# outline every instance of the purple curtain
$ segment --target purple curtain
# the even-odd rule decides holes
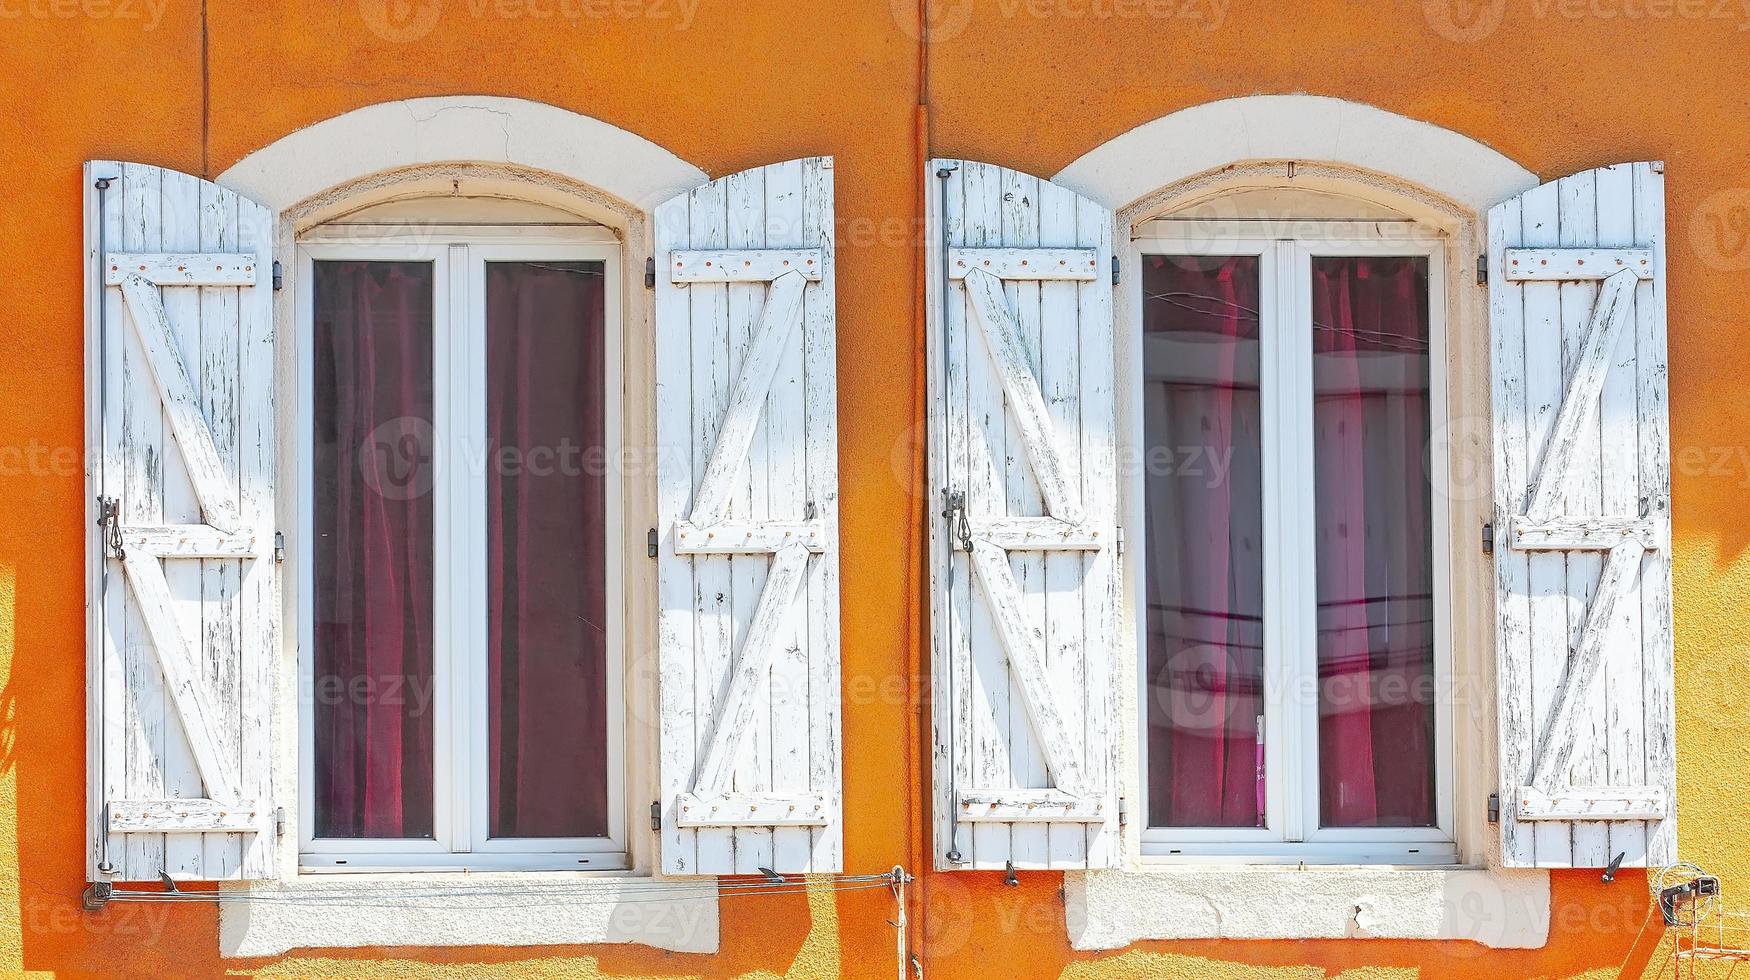
[[[603,836],[607,834],[606,542],[604,432],[604,266],[601,262],[551,263],[486,263],[488,430],[495,464],[488,479],[489,617],[490,835],[497,838]]]
[[[1321,821],[1323,826],[1428,826],[1435,823],[1431,502],[1425,459],[1429,436],[1428,260],[1420,257],[1315,257],[1312,267],[1315,460]]]
[[[421,838],[433,835],[432,633],[432,384],[433,270],[428,262],[315,262],[314,267],[314,669],[315,835],[326,838]]]
[[[1259,377],[1259,260],[1253,256],[1204,258],[1149,256],[1144,260],[1144,423],[1147,508],[1147,603],[1149,818],[1151,826],[1254,827],[1264,822],[1263,760],[1258,721],[1263,711],[1262,526]]]

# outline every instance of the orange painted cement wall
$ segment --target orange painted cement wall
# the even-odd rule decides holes
[[[1680,834],[1684,853],[1750,890],[1746,547],[1750,542],[1750,414],[1745,407],[1750,216],[1750,11],[1734,0],[1447,0],[1376,2],[1256,0],[937,0],[923,92],[912,0],[574,0],[284,0],[0,0],[0,590],[0,969],[75,975],[320,975],[892,976],[891,903],[883,892],[725,901],[719,956],[674,955],[636,947],[356,951],[222,962],[210,906],[119,906],[98,917],[77,914],[84,833],[80,163],[88,158],[133,159],[209,176],[294,129],[372,102],[429,94],[494,94],[546,101],[642,134],[715,175],[808,154],[834,154],[838,175],[847,869],[923,866],[927,775],[897,740],[916,708],[900,690],[919,673],[922,611],[908,562],[922,537],[908,441],[917,424],[917,104],[927,98],[931,155],[962,155],[1047,175],[1115,134],[1181,107],[1240,94],[1306,92],[1357,100],[1470,135],[1548,178],[1607,163],[1650,158],[1668,160]],[[1148,943],[1118,954],[1080,955],[1068,950],[1057,875],[1029,874],[1015,891],[986,874],[923,875],[920,932],[931,976],[1633,976],[1659,961],[1640,874],[1606,887],[1590,872],[1556,874],[1551,942],[1542,951],[1495,952],[1467,943],[1361,941]]]

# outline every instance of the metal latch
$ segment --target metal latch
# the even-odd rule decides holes
[[[945,490],[946,506],[942,515],[947,521],[947,531],[952,541],[969,554],[972,550],[972,538],[970,524],[966,512],[966,496],[964,491]]]
[[[106,555],[119,560],[126,558],[119,522],[119,499],[112,497],[99,497],[98,502],[99,514],[98,523],[103,530],[102,535]]]

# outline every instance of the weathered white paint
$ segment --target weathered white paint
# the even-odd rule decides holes
[[[149,833],[262,832],[267,830],[267,812],[255,802],[223,802],[201,799],[111,801],[109,805],[109,829],[111,833]]]
[[[680,796],[678,822],[681,827],[728,827],[751,826],[792,827],[825,826],[832,820],[833,803],[824,793],[750,793],[720,792],[715,794],[687,793]]]
[[[824,270],[824,255],[821,249],[732,249],[728,250],[694,251],[677,250],[670,253],[671,279],[677,283],[714,282],[769,283],[790,272],[796,272],[809,281],[820,281]]]
[[[655,882],[648,878],[562,873],[531,875],[511,873],[429,874],[415,875],[307,875],[290,882],[224,886],[231,895],[256,895],[264,900],[220,902],[220,951],[226,957],[275,956],[297,948],[580,945],[610,943],[637,943],[678,952],[715,953],[719,945],[717,888],[710,882]]]
[[[1496,556],[1500,793],[1520,803],[1502,812],[1502,861],[1509,866],[1603,866],[1620,854],[1626,866],[1663,864],[1675,859],[1672,748],[1668,426],[1665,387],[1662,165],[1642,163],[1601,168],[1534,189],[1494,207],[1489,216],[1491,266],[1524,270],[1491,280],[1497,524],[1508,528],[1507,548]]]
[[[1069,191],[1021,173],[964,161],[932,161],[929,201],[929,397],[935,772],[935,856],[937,868],[1096,868],[1118,861],[1111,660],[1115,609],[1116,497],[1110,266],[1112,214]],[[963,513],[943,514],[951,495],[963,495]]]
[[[1556,793],[1545,793],[1533,787],[1521,787],[1518,793],[1516,815],[1519,821],[1546,820],[1590,821],[1646,821],[1662,819],[1667,812],[1668,801],[1663,790],[1657,787],[1568,787]]]
[[[951,280],[964,279],[969,272],[982,271],[1000,280],[1092,280],[1099,277],[1097,252],[1090,249],[1002,248],[962,248],[949,250],[948,275]]]
[[[1066,874],[1063,887],[1070,944],[1077,950],[1118,949],[1143,940],[1186,939],[1293,939],[1356,938],[1466,940],[1493,948],[1539,948],[1547,944],[1551,911],[1549,877],[1547,871],[1438,870],[1391,867],[1319,868],[1180,867],[1129,871],[1104,871]]]
[[[690,521],[682,520],[674,523],[675,552],[682,554],[734,554],[775,553],[793,543],[801,545],[810,552],[819,553],[825,550],[827,543],[822,526],[819,521],[765,521],[759,522],[722,520],[702,529]]]
[[[105,284],[120,285],[129,277],[137,276],[156,286],[175,285],[208,286],[253,286],[257,280],[256,256],[248,254],[204,253],[132,253],[110,252],[105,259]]]
[[[1597,249],[1593,248],[1566,248],[1544,249],[1506,249],[1503,273],[1509,281],[1582,281],[1609,278],[1621,272],[1631,272],[1636,279],[1651,279],[1654,273],[1653,254],[1650,249],[1636,248]]]
[[[660,765],[662,792],[661,867],[669,874],[836,872],[842,866],[838,713],[837,508],[832,161],[814,158],[762,167],[720,179],[665,203],[653,214],[659,263],[671,267],[656,286],[655,345],[658,470]],[[801,818],[788,807],[803,799],[811,801]]]
[[[276,577],[269,549],[274,527],[274,425],[272,297],[262,270],[272,264],[271,219],[265,209],[209,182],[151,166],[95,161],[86,167],[87,440],[95,456],[88,474],[90,499],[116,498],[121,556],[108,555],[93,503],[88,541],[90,806],[89,874],[117,880],[260,878],[272,874],[274,842],[259,819],[243,824],[236,813],[271,809],[271,659],[278,646]],[[107,855],[114,874],[97,871]]]
[[[1538,183],[1534,175],[1471,137],[1367,105],[1326,97],[1301,94],[1245,96],[1190,107],[1138,126],[1089,151],[1058,173],[1052,180],[1115,211],[1163,187],[1194,176],[1245,161],[1318,161],[1389,175],[1416,184],[1476,212]]]
[[[250,153],[218,176],[216,182],[279,211],[362,176],[438,163],[465,162],[508,164],[550,172],[615,196],[643,211],[707,179],[703,172],[650,141],[602,121],[540,102],[493,96],[440,96],[381,103],[356,109],[296,131]]]

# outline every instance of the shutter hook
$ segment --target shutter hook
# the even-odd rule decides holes
[[[1018,887],[1019,883],[1013,862],[1011,860],[1006,862],[1005,873],[1003,880],[1004,885],[1011,888]]]

